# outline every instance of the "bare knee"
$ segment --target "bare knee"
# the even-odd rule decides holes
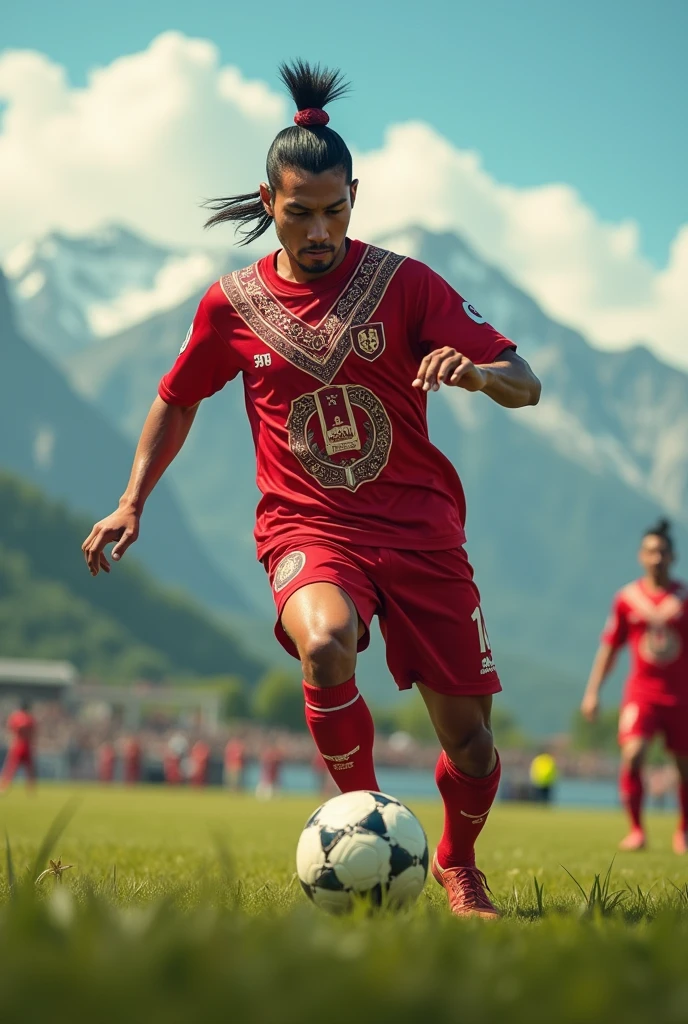
[[[459,731],[454,730],[454,735],[449,736],[445,735],[440,737],[446,754],[455,766],[461,771],[470,776],[478,778],[490,774],[495,767],[496,757],[492,732],[488,725],[484,723],[475,723]]]
[[[310,631],[301,639],[298,648],[305,680],[312,685],[326,687],[339,685],[354,676],[356,662],[357,631],[348,625],[342,629],[334,627]]]
[[[628,771],[634,773],[638,773],[642,768],[645,756],[645,745],[633,742],[625,744],[622,748],[621,753],[621,759],[623,767]]]

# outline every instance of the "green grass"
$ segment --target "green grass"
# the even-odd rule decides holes
[[[89,1018],[96,1022],[208,1021],[247,1018],[269,1022],[392,1022],[501,1021],[506,1013],[510,1022],[645,1021],[683,1023],[688,1017],[688,971],[684,954],[688,940],[688,863],[670,853],[671,815],[650,818],[650,851],[616,856],[607,889],[604,882],[625,824],[620,813],[564,811],[497,805],[480,842],[479,859],[506,919],[496,925],[450,918],[441,891],[431,880],[415,909],[402,914],[334,920],[309,905],[294,878],[294,849],[301,828],[316,801],[289,797],[265,803],[220,792],[45,786],[32,798],[17,789],[0,801],[0,828],[9,836],[15,880],[11,888],[4,857],[0,878],[0,1021],[36,1019],[58,1024]],[[61,885],[48,878],[35,886],[34,874],[48,864],[46,851],[35,864],[40,845],[60,809],[75,795],[74,814],[50,854],[74,865]],[[413,803],[433,844],[442,824],[438,803]]]

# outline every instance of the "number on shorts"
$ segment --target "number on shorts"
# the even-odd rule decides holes
[[[480,650],[483,654],[491,650],[491,645],[480,606],[477,606],[471,617],[472,621],[474,621],[478,630],[479,641],[480,645]]]

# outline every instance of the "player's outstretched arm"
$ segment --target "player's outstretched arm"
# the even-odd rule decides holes
[[[466,356],[451,347],[443,347],[430,352],[422,361],[413,386],[424,391],[438,390],[441,384],[458,387],[471,392],[483,392],[499,405],[508,408],[518,408],[539,403],[541,384],[527,362],[513,351],[507,350],[493,363],[476,365]]]
[[[603,642],[598,649],[593,664],[581,705],[581,712],[586,719],[591,722],[597,718],[600,705],[600,691],[607,677],[614,667],[618,651],[610,644]]]
[[[110,543],[115,543],[112,553],[113,560],[118,561],[127,549],[138,537],[140,520],[146,500],[165,471],[181,449],[195,417],[198,406],[186,407],[167,404],[157,396],[145,421],[136,451],[128,485],[120,500],[118,509],[95,525],[81,547],[90,572],[95,577],[101,569],[110,572],[110,565],[103,549]]]

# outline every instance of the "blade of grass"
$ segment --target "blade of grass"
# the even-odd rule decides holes
[[[14,897],[15,893],[15,877],[12,854],[10,842],[8,833],[6,831],[6,862],[7,868],[8,884],[11,896]]]
[[[42,841],[36,856],[30,878],[32,884],[42,870],[54,847],[75,813],[78,803],[77,799],[71,799],[60,809],[48,829]]]

